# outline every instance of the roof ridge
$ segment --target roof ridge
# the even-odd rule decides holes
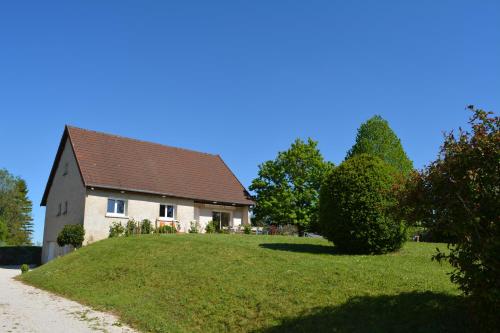
[[[71,125],[66,124],[65,127],[69,129],[75,129],[104,135],[121,139],[124,139],[137,142],[151,144],[164,147],[183,151],[200,154],[207,155],[214,157],[218,157],[218,154],[209,153],[195,150],[186,148],[172,146],[151,141],[144,140],[128,137],[121,135],[108,133],[101,131],[87,129]]]

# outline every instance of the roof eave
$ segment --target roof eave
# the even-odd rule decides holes
[[[124,187],[110,186],[90,183],[86,185],[87,188],[104,189],[106,190],[121,191],[144,194],[148,194],[164,196],[176,198],[192,200],[196,202],[211,203],[217,202],[217,204],[228,205],[251,206],[255,206],[255,201],[248,199],[244,202],[239,200],[231,201],[227,201],[216,199],[209,199],[205,198],[184,196],[174,194],[166,192],[161,192],[149,191],[138,189]]]

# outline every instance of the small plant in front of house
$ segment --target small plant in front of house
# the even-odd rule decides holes
[[[63,227],[57,238],[58,245],[62,247],[68,245],[72,245],[75,249],[81,247],[84,240],[85,231],[82,224],[68,224]]]
[[[28,272],[29,270],[29,266],[26,264],[22,264],[20,268],[21,269],[21,273],[23,274]]]
[[[243,233],[246,234],[251,234],[251,225],[249,224],[245,224],[243,227]]]
[[[132,220],[128,220],[126,225],[125,232],[125,236],[131,236],[135,234],[136,232],[136,228],[137,228],[135,220],[131,219]]]
[[[152,231],[152,225],[150,220],[146,219],[144,219],[141,224],[141,234],[150,234]]]
[[[190,225],[190,229],[187,231],[190,233],[199,233],[199,226],[200,228],[199,222],[194,220],[195,221],[191,221]]]
[[[110,226],[109,233],[109,238],[118,237],[123,235],[125,231],[125,229],[123,225],[119,222],[115,222]]]
[[[162,226],[161,226],[156,229],[156,233],[162,234],[166,234],[177,233],[177,229],[169,225],[164,225]]]
[[[215,233],[217,230],[218,225],[213,221],[209,221],[205,228],[206,233]]]

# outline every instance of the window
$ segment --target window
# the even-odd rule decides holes
[[[107,210],[107,215],[112,215],[125,216],[126,205],[126,201],[122,199],[114,199],[110,198],[108,199]]]
[[[65,203],[64,208],[63,215],[66,215],[68,211],[68,203],[66,200]]]
[[[172,220],[174,219],[174,207],[175,206],[171,205],[160,204],[159,216],[161,219]]]
[[[57,216],[60,216],[62,211],[62,205],[63,204],[59,203],[58,208]]]
[[[68,174],[68,164],[67,161],[64,165],[63,177],[64,176]]]
[[[217,223],[219,224],[219,228],[221,229],[224,227],[229,227],[230,225],[230,213],[226,212],[221,212],[213,211],[213,216],[212,220]]]

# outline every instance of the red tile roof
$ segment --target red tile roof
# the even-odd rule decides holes
[[[250,205],[254,204],[245,188],[238,180],[219,155],[209,154],[142,141],[74,127],[66,126],[51,174],[48,181],[42,201],[42,205],[46,204],[47,196],[66,137],[70,140],[79,166],[83,182],[88,187],[104,188],[155,194],[192,199],[200,201],[242,205]]]

